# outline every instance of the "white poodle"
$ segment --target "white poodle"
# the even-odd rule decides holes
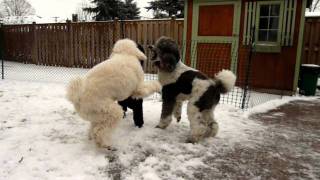
[[[116,42],[109,59],[95,66],[83,77],[79,77],[71,81],[67,89],[67,99],[71,101],[80,117],[91,122],[91,127],[89,131],[89,138],[93,138],[98,146],[108,148],[111,146],[111,135],[113,131],[117,126],[118,122],[122,119],[123,115],[122,107],[118,105],[117,101],[121,101],[131,96],[137,98],[141,98],[149,95],[155,92],[160,91],[161,87],[160,83],[157,81],[144,82],[144,73],[140,63],[140,61],[146,60],[147,58],[137,47],[136,43],[134,41],[127,39],[123,39]]]

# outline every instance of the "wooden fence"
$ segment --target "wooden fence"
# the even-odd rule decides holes
[[[169,36],[175,38],[181,45],[183,34],[183,20],[175,19],[169,19],[165,20],[148,20],[126,21],[95,22],[75,23],[68,22],[66,23],[44,24],[12,25],[4,25],[2,29],[3,30],[5,50],[4,51],[4,59],[12,61],[42,65],[55,66],[90,68],[96,64],[101,62],[106,59],[110,54],[111,49],[115,41],[122,38],[130,38],[146,47],[154,43],[160,36]],[[146,72],[155,72],[149,61],[143,65]],[[146,55],[150,56],[148,50]]]
[[[304,43],[303,54],[302,63],[307,64],[315,64],[320,65],[320,17],[307,17],[306,19],[304,37]]]

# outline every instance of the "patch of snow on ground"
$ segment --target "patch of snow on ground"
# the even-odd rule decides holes
[[[196,170],[209,166],[203,162],[205,158],[211,157],[233,148],[233,144],[240,143],[250,146],[253,141],[250,137],[255,132],[264,130],[263,126],[251,120],[244,118],[242,111],[226,105],[219,105],[215,112],[215,116],[220,126],[220,130],[217,137],[208,139],[198,144],[191,144],[185,143],[189,130],[189,123],[186,116],[186,105],[183,106],[183,115],[180,124],[174,121],[166,130],[154,129],[159,120],[161,108],[161,102],[147,99],[144,103],[144,113],[145,125],[141,129],[133,127],[132,112],[128,112],[126,118],[121,122],[120,126],[114,135],[114,140],[117,151],[109,152],[97,149],[92,141],[88,140],[87,135],[88,123],[80,119],[76,114],[72,106],[65,98],[65,84],[38,83],[5,80],[0,82],[0,101],[1,105],[0,116],[0,142],[1,146],[0,157],[0,177],[4,179],[98,179],[121,176],[121,179],[193,179]]]
[[[311,101],[317,99],[317,97],[313,97],[297,96],[285,96],[280,99],[276,99],[268,101],[264,103],[253,107],[249,109],[244,113],[244,117],[247,118],[251,115],[254,114],[260,113],[264,113],[269,111],[273,109],[275,109],[280,106],[288,103],[292,101],[300,100],[307,101]]]

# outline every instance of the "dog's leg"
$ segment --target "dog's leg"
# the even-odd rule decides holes
[[[176,118],[177,122],[180,122],[181,118],[182,104],[184,103],[181,101],[177,101],[174,108],[174,117]]]
[[[92,128],[93,133],[93,137],[98,147],[107,148],[111,148],[111,136],[118,124],[122,118],[123,112],[122,108],[117,103],[110,99],[107,99],[92,115],[93,129]]]
[[[133,117],[135,125],[139,127],[140,128],[142,127],[144,123],[143,116],[143,100],[141,99],[137,100],[135,100],[135,103],[133,108],[132,106],[133,112]]]
[[[127,104],[128,99],[127,99],[123,101],[119,101],[118,104],[122,107],[123,111],[123,117],[124,119],[126,117],[127,107],[128,102]]]
[[[175,103],[175,101],[163,101],[162,107],[161,118],[159,124],[155,127],[158,128],[165,129],[170,124],[172,120],[172,114],[174,109]]]
[[[191,135],[188,137],[187,142],[190,143],[195,143],[203,139],[204,138],[208,128],[207,124],[201,112],[199,112],[199,109],[195,106],[193,101],[189,101],[187,109],[188,118],[190,122]]]
[[[211,109],[203,111],[203,116],[206,121],[206,122],[208,126],[207,132],[206,133],[206,137],[215,137],[218,131],[219,127],[217,122],[215,121],[213,111],[214,108]]]
[[[152,94],[156,92],[160,92],[161,90],[161,85],[158,80],[157,82],[155,79],[155,81],[145,82],[141,83],[136,90],[136,91],[133,92],[132,97],[136,99],[141,99]]]

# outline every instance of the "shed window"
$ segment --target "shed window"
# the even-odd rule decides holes
[[[257,10],[256,25],[256,50],[262,52],[280,52],[281,48],[280,42],[281,38],[281,34],[282,14],[284,13],[280,13],[283,11],[282,6],[281,8],[282,4],[280,1],[262,1],[258,2]]]
[[[252,30],[256,29],[255,30],[255,42],[258,51],[271,52],[280,52],[281,46],[293,46],[294,32],[296,25],[296,18],[297,0],[263,0],[259,1],[250,1],[245,3],[245,15],[243,39],[243,45],[250,45],[250,39],[253,34]]]
[[[258,37],[258,41],[261,42],[277,42],[279,34],[278,35],[279,29],[280,6],[279,4],[275,4],[273,5],[261,5],[260,8],[259,24]]]

